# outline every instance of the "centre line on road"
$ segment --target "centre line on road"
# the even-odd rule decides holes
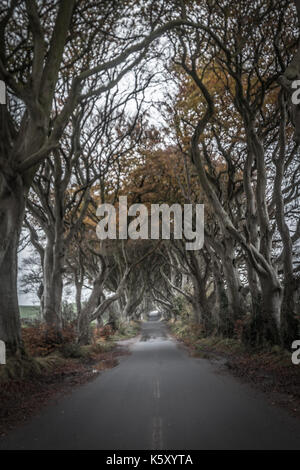
[[[152,450],[161,450],[163,449],[163,445],[162,426],[162,418],[160,417],[154,417],[153,419],[153,423],[152,442]]]
[[[160,385],[159,380],[155,380],[154,385],[154,398],[158,400],[160,399]]]

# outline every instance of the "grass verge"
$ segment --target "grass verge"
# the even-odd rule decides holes
[[[258,349],[250,349],[245,347],[240,340],[224,338],[217,336],[203,337],[200,325],[187,324],[181,321],[168,324],[173,335],[187,346],[192,356],[205,359],[216,360],[222,360],[221,362],[232,374],[246,382],[250,383],[261,391],[265,392],[273,405],[278,405],[286,408],[296,416],[300,418],[300,367],[291,363],[291,353],[277,346]]]
[[[102,371],[117,365],[119,356],[127,353],[126,349],[116,345],[113,341],[101,340],[87,346],[81,346],[74,344],[68,344],[56,351],[46,356],[39,357],[9,358],[5,366],[0,366],[0,436],[7,434],[10,430],[26,421],[51,401],[72,391],[75,386],[85,383],[93,379]]]
[[[132,321],[128,323],[121,324],[116,332],[112,337],[113,340],[116,341],[124,340],[133,338],[137,336],[140,333],[141,325],[139,321]]]

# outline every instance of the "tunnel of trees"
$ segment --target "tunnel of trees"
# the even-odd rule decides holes
[[[93,325],[113,324],[115,328],[152,310],[158,310],[166,320],[176,321],[179,317],[199,328],[203,336],[216,335],[230,338],[238,336],[247,345],[276,344],[289,349],[299,333],[299,261],[299,167],[300,117],[299,106],[292,101],[295,81],[300,79],[300,53],[298,49],[300,2],[287,0],[186,0],[126,0],[122,1],[62,0],[8,0],[1,2],[0,23],[0,79],[6,84],[6,102],[0,105],[0,337],[4,341],[10,355],[23,355],[22,325],[18,300],[18,290],[34,291],[40,300],[40,322],[59,337],[70,322],[75,329],[78,344],[90,343]],[[117,207],[120,196],[127,196],[129,204],[205,204],[204,244],[201,250],[185,250],[185,239],[155,240],[99,240],[96,233],[98,204],[109,203]],[[63,300],[66,290],[71,288],[73,297],[71,314]]]

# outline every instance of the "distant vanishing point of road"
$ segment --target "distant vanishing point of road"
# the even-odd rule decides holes
[[[57,403],[45,408],[27,423],[0,440],[0,449],[52,449],[159,450],[245,449],[300,449],[300,423],[283,410],[271,406],[264,395],[223,372],[208,360],[191,358],[184,349],[168,336],[164,324],[157,321],[143,323],[140,339],[131,345],[131,355],[122,357],[118,366],[102,373],[93,381],[74,389],[71,395],[59,399]]]

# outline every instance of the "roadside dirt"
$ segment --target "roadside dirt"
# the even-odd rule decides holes
[[[227,352],[220,350],[216,347],[212,348],[195,346],[178,338],[172,334],[173,337],[179,342],[180,346],[186,348],[192,357],[207,359],[215,364],[219,373],[231,373],[240,380],[251,385],[266,394],[269,401],[273,406],[279,406],[285,408],[294,416],[300,419],[300,366],[294,366],[289,358],[283,358],[270,352],[249,353],[245,352]]]
[[[112,351],[106,352],[99,354],[95,360],[84,361],[77,359],[69,359],[62,365],[56,367],[52,370],[47,370],[34,377],[23,379],[16,379],[6,382],[0,383],[0,436],[3,436],[18,425],[27,421],[32,415],[36,414],[46,405],[71,392],[77,386],[89,382],[99,375],[102,371],[114,367],[118,364],[118,357],[129,354],[129,350],[127,345],[120,341]]]

